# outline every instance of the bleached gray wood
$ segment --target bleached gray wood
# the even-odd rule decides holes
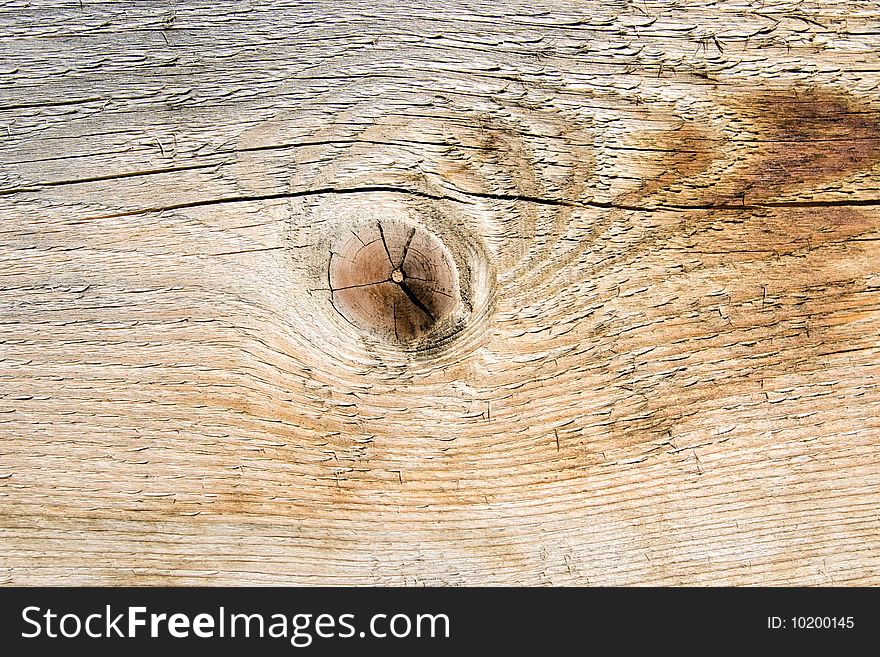
[[[7,584],[880,584],[880,212],[880,5],[875,2],[574,2],[444,3],[274,2],[5,2],[0,7],[0,581]],[[334,308],[326,273],[332,247],[354,224],[382,219],[415,222],[441,239],[455,259],[469,315],[454,340],[414,354],[350,325]]]

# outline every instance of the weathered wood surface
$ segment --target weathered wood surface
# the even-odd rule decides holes
[[[21,584],[355,583],[359,584],[879,584],[880,571],[880,5],[875,2],[642,2],[407,3],[205,2],[5,2],[0,14],[0,582]],[[454,325],[406,344],[347,321],[334,306],[327,264],[343,239],[385,221],[423,229],[447,247],[460,280]]]

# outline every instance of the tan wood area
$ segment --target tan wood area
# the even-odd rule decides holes
[[[0,584],[713,585],[880,585],[880,3],[855,1],[593,2],[71,2],[0,4]]]

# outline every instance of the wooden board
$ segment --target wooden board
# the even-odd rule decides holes
[[[277,584],[880,585],[880,7],[877,2],[800,1],[401,3],[212,2],[5,2],[0,10],[0,582],[7,584]],[[382,226],[396,226],[390,252],[419,229],[426,271],[440,272],[455,303],[404,325],[380,298],[416,317],[434,307],[421,292],[340,300],[327,273],[336,252],[364,268],[354,236],[368,245]],[[361,268],[344,280],[370,283]]]

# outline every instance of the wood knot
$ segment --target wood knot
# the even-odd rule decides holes
[[[454,311],[460,299],[458,273],[450,253],[441,241],[425,229],[396,220],[384,220],[352,228],[351,234],[331,256],[328,275],[334,308],[351,323],[361,329],[398,342],[412,342],[429,334]]]

